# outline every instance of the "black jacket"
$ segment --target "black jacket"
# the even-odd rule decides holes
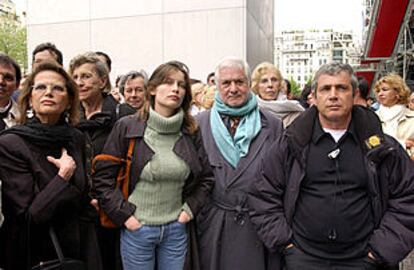
[[[368,186],[373,214],[375,228],[369,242],[369,248],[380,262],[394,265],[403,259],[412,249],[414,245],[414,168],[413,163],[398,142],[383,133],[379,120],[374,113],[360,106],[354,106],[352,116],[363,153],[368,176]],[[295,209],[296,202],[299,195],[301,182],[305,177],[307,153],[312,134],[312,130],[318,114],[316,107],[312,107],[300,116],[285,132],[280,141],[274,143],[268,154],[264,159],[256,182],[249,195],[250,209],[251,218],[256,227],[261,238],[268,248],[281,251],[291,240],[292,234],[291,225]],[[370,138],[379,138],[381,142],[377,145],[368,143]]]
[[[103,94],[103,98],[104,98],[101,112],[95,114],[89,119],[85,118],[83,107],[81,105],[81,119],[77,127],[81,131],[85,134],[86,142],[86,147],[85,151],[86,155],[86,168],[88,175],[91,173],[91,163],[94,156],[100,154],[109,135],[116,121],[124,116],[136,113],[136,110],[131,107],[127,104],[118,104],[112,95]]]
[[[175,144],[173,151],[186,162],[189,167],[191,172],[185,183],[181,200],[186,201],[195,217],[203,205],[209,193],[213,186],[213,175],[204,150],[200,133],[191,135],[183,128],[182,135]],[[145,132],[146,126],[145,122],[140,121],[138,115],[134,115],[123,118],[116,123],[108,139],[102,152],[104,154],[109,154],[118,157],[126,157],[130,138],[135,138],[136,142],[133,153],[129,186],[130,191],[134,190],[135,186],[139,180],[140,174],[145,166],[152,158],[154,154],[152,150],[146,143],[143,138]],[[115,188],[115,181],[119,169],[119,165],[109,161],[98,161],[96,164],[96,172],[93,177],[93,179],[100,204],[103,209],[116,224],[122,226],[129,217],[134,214],[136,206],[124,199],[120,190]],[[187,264],[191,261],[192,267],[186,269],[197,269],[194,265],[198,263],[196,243],[194,221],[189,224],[190,243],[189,250],[187,258]]]
[[[5,221],[0,231],[0,266],[6,270],[25,269],[28,263],[28,251],[30,248],[30,264],[35,265],[41,261],[57,259],[56,253],[51,242],[48,232],[48,228],[53,225],[60,243],[64,255],[69,258],[81,259],[88,263],[88,269],[100,269],[99,254],[96,250],[97,244],[96,240],[88,236],[88,230],[92,226],[90,233],[94,233],[93,225],[86,217],[86,212],[89,205],[88,188],[84,166],[84,136],[79,132],[75,132],[73,144],[67,148],[69,154],[74,160],[76,164],[76,169],[70,181],[63,180],[58,174],[58,168],[47,160],[47,156],[59,157],[62,149],[54,144],[47,148],[34,145],[29,141],[15,134],[5,134],[0,137],[0,177],[3,182],[2,190]],[[92,263],[97,258],[96,264]]]

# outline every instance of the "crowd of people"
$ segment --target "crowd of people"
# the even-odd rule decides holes
[[[356,77],[351,65],[333,62],[321,66],[314,76],[312,84],[304,88],[300,97],[295,97],[281,71],[271,63],[261,63],[252,70],[244,60],[231,57],[222,58],[205,82],[191,78],[189,69],[183,62],[171,61],[159,65],[150,76],[143,70],[133,70],[117,77],[114,87],[109,81],[112,60],[105,52],[86,52],[71,59],[68,69],[63,68],[63,56],[53,43],[42,43],[32,52],[32,73],[23,76],[19,65],[9,56],[0,52],[0,270],[34,269],[57,258],[54,234],[66,258],[77,259],[87,270],[152,269],[168,270],[281,269],[291,270],[314,269],[399,269],[398,264],[413,250],[414,242],[414,94],[398,74],[388,74],[374,83],[373,94],[365,79]],[[128,180],[126,197],[116,182],[120,176]],[[110,228],[100,221],[102,212],[115,224]],[[375,95],[378,106],[369,104],[369,99]]]

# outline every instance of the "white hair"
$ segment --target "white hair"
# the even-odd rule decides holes
[[[248,81],[249,87],[250,85],[251,77],[250,68],[247,62],[241,59],[234,57],[225,57],[224,59],[220,60],[216,67],[215,72],[215,78],[217,85],[219,82],[219,73],[221,69],[226,68],[237,68],[242,69]]]

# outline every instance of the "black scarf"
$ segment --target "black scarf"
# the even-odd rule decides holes
[[[117,104],[115,100],[111,96],[106,93],[102,93],[103,100],[102,109],[100,112],[96,113],[88,120],[85,115],[85,109],[81,104],[80,108],[81,118],[79,122],[76,127],[83,132],[87,132],[92,133],[99,129],[111,128],[115,121],[114,116],[116,109]]]
[[[83,117],[76,127],[80,130],[84,132],[92,132],[98,129],[109,127],[111,127],[113,122],[112,115],[108,112],[99,112],[92,116],[91,119],[87,119]]]
[[[74,128],[70,126],[63,120],[54,125],[42,124],[37,118],[33,118],[28,120],[24,125],[20,125],[7,129],[0,133],[0,135],[7,134],[14,134],[24,138],[26,140],[37,146],[49,148],[54,147],[63,147],[67,148],[70,147],[74,140]]]

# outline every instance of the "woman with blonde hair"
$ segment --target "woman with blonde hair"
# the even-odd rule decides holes
[[[380,104],[379,108],[376,112],[381,120],[383,129],[385,133],[393,137],[399,141],[403,147],[406,147],[408,151],[409,149],[406,144],[409,139],[414,140],[414,111],[409,110],[407,106],[409,102],[410,90],[402,78],[396,74],[389,74],[379,79],[376,83],[374,88],[377,99]]]
[[[206,110],[211,109],[214,104],[214,102],[216,91],[216,85],[212,85],[210,86],[206,86],[204,89],[203,96],[202,100],[203,106]]]
[[[288,100],[286,96],[281,89],[283,80],[281,73],[273,64],[264,61],[255,68],[252,74],[252,90],[257,94],[259,107],[268,111],[278,118],[282,120],[285,128],[302,112],[304,111],[303,107],[296,101]]]
[[[190,111],[191,115],[195,116],[196,115],[201,112],[205,110],[204,106],[203,105],[203,98],[206,85],[202,83],[196,83],[191,86],[191,92],[192,98]]]

